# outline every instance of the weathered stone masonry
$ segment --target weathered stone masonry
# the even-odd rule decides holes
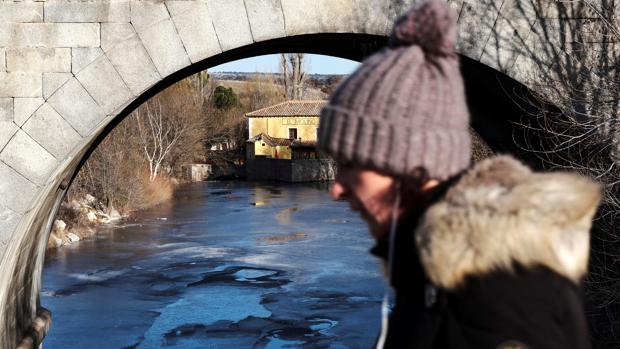
[[[107,124],[114,120],[129,104],[158,82],[183,68],[226,51],[263,41],[304,34],[341,33],[387,35],[393,18],[409,6],[409,0],[218,0],[160,1],[97,0],[83,1],[49,0],[45,1],[0,1],[0,348],[14,348],[36,316],[43,258],[51,216],[85,150]],[[535,59],[545,59],[515,52],[515,37],[523,38],[529,47],[554,44],[535,41],[537,36],[528,34],[539,24],[561,20],[557,14],[518,8],[519,0],[453,0],[449,3],[459,12],[460,38],[458,48],[460,53],[496,69],[527,85],[536,77]]]

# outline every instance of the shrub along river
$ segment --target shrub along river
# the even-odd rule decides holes
[[[171,202],[141,213],[129,222],[102,227],[96,238],[48,252],[43,277],[42,305],[53,312],[52,330],[44,341],[44,349],[73,348],[370,348],[380,327],[380,301],[385,288],[376,259],[368,254],[372,241],[363,222],[344,202],[334,202],[329,197],[326,185],[288,185],[236,182],[208,182],[181,186]]]

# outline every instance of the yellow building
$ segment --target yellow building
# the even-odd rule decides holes
[[[316,143],[318,131],[320,112],[328,101],[322,100],[309,101],[299,100],[285,102],[251,112],[245,115],[248,119],[249,136],[247,150],[247,159],[262,157],[286,159],[299,158],[313,158],[317,156],[314,148]]]

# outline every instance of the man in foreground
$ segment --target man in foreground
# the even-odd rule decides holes
[[[352,209],[359,211],[377,242],[372,252],[386,261],[386,272],[396,295],[394,308],[382,328],[376,348],[590,348],[580,293],[580,282],[587,269],[590,224],[600,198],[599,185],[579,176],[565,173],[536,174],[510,156],[500,156],[484,160],[470,168],[469,118],[457,56],[454,50],[456,35],[456,16],[442,1],[422,1],[396,21],[388,47],[368,58],[334,93],[322,113],[319,134],[319,149],[337,159],[339,170],[331,192],[334,198],[348,200]]]

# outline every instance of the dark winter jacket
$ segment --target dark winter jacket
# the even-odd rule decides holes
[[[590,224],[600,198],[600,189],[595,183],[576,175],[564,173],[533,173],[513,158],[501,156],[482,161],[456,181],[419,218],[401,225],[397,231],[391,282],[396,294],[396,300],[390,318],[385,348],[590,348],[579,283],[587,268]],[[380,242],[371,252],[387,258],[387,244]]]

